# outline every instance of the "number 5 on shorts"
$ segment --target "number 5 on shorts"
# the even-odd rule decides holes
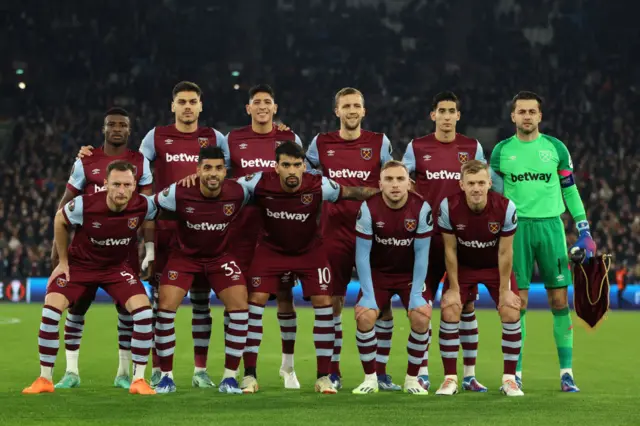
[[[225,276],[230,276],[236,274],[241,274],[241,271],[235,261],[231,261],[221,265],[221,268],[225,270]]]

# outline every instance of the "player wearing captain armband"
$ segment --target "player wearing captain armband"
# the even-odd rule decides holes
[[[498,144],[491,155],[491,167],[504,179],[504,195],[515,203],[519,213],[520,223],[514,242],[514,270],[522,301],[521,315],[523,343],[526,335],[526,312],[529,288],[534,262],[537,262],[546,289],[553,317],[553,330],[560,366],[561,389],[565,392],[578,392],[572,373],[573,337],[573,328],[569,309],[567,288],[572,281],[563,222],[560,216],[567,207],[577,225],[580,237],[571,250],[584,250],[587,259],[595,255],[596,245],[591,236],[584,207],[574,180],[572,160],[565,144],[556,138],[540,133],[539,124],[542,118],[542,99],[534,92],[520,92],[513,98],[511,117],[516,126],[516,134]],[[522,385],[522,362],[523,352],[521,352],[517,370],[517,381]]]

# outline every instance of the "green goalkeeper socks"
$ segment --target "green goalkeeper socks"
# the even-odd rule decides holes
[[[552,310],[553,316],[553,332],[558,354],[560,367],[562,369],[572,369],[573,335],[573,327],[569,308],[567,307],[559,310]]]
[[[516,371],[522,373],[522,361],[523,357],[524,347],[526,332],[526,315],[527,309],[520,310],[521,333],[521,349],[517,363]]]

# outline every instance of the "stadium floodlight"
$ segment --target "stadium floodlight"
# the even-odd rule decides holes
[[[19,89],[23,90],[26,89],[26,83],[22,82],[19,82],[18,85]]]
[[[24,70],[25,69],[19,68],[17,69],[16,70],[16,75],[20,75],[24,74]]]
[[[235,89],[233,90],[239,90],[240,87],[239,84],[234,84],[233,88]]]
[[[234,77],[238,77],[240,74],[240,72],[236,70],[235,70],[231,72],[231,75]]]

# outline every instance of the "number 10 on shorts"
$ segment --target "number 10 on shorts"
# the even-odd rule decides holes
[[[331,275],[330,270],[327,266],[323,268],[319,268],[317,269],[318,275],[318,282],[322,290],[327,290],[328,286],[331,282]]]

